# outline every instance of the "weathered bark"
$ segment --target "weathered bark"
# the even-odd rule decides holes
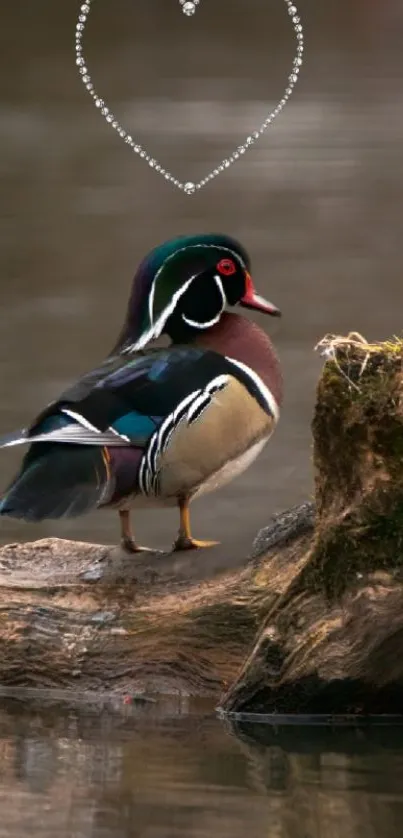
[[[355,335],[343,340],[326,340],[329,355],[319,383],[313,427],[316,500],[274,518],[268,528],[260,533],[251,556],[243,568],[220,573],[207,581],[194,578],[198,555],[126,557],[114,548],[49,539],[32,544],[10,545],[0,550],[0,684],[10,687],[53,688],[72,695],[173,692],[214,696],[225,712],[304,713],[398,713],[403,709],[403,581],[402,570],[403,510],[403,437],[402,376],[403,346],[401,342],[370,346]]]
[[[31,544],[10,544],[0,551],[0,685],[60,689],[83,693],[105,691],[132,693],[182,691],[189,694],[218,696],[232,682],[250,649],[262,619],[292,570],[287,558],[292,548],[288,546],[271,566],[269,587],[265,570],[266,557],[250,559],[243,568],[221,574],[207,581],[196,580],[198,554],[125,556],[116,548],[46,538]],[[312,526],[311,505],[307,504],[274,519],[269,531],[272,542],[286,544],[288,538],[301,538]]]

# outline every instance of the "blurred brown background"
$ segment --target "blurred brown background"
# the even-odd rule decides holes
[[[266,524],[270,514],[307,498],[312,490],[310,420],[321,363],[312,346],[328,331],[358,330],[370,339],[402,332],[403,289],[401,280],[403,156],[402,66],[403,6],[400,0],[304,0],[299,8],[305,28],[306,52],[299,83],[289,104],[264,136],[242,160],[194,197],[184,196],[147,167],[106,124],[92,104],[76,72],[73,45],[78,4],[67,0],[13,0],[0,10],[0,287],[1,297],[0,372],[1,386],[0,433],[23,425],[62,388],[105,356],[112,346],[123,318],[131,279],[138,261],[152,246],[178,233],[219,230],[238,236],[252,253],[255,284],[283,310],[283,321],[258,320],[273,335],[285,370],[286,398],[280,426],[261,459],[236,483],[194,505],[194,534],[223,540],[222,555],[241,559],[258,528]],[[182,180],[198,180],[257,127],[281,97],[296,49],[293,31],[283,0],[202,0],[194,18],[184,17],[176,0],[94,0],[85,38],[85,53],[95,86],[133,136]],[[1,541],[56,535],[111,542],[118,536],[115,515],[98,513],[75,521],[33,526],[1,521]],[[178,525],[175,513],[155,511],[140,516],[139,537],[147,543],[168,546]],[[8,484],[22,450],[1,453],[1,486]]]
[[[0,13],[0,388],[0,433],[23,425],[66,385],[105,356],[113,344],[122,321],[134,268],[150,247],[177,233],[219,230],[238,236],[251,251],[256,285],[283,310],[283,321],[258,320],[273,336],[284,366],[286,397],[281,423],[260,461],[224,491],[194,504],[194,532],[199,537],[222,538],[221,552],[202,557],[207,573],[218,562],[241,560],[258,528],[265,525],[271,513],[306,499],[312,491],[310,423],[321,362],[312,347],[328,331],[358,330],[371,340],[403,331],[403,290],[401,278],[403,163],[402,59],[403,3],[399,0],[302,0],[300,11],[305,28],[306,53],[300,81],[287,108],[242,161],[192,198],[179,193],[142,163],[107,126],[93,106],[76,73],[73,43],[78,3],[67,0],[15,0],[1,4]],[[323,741],[320,729],[267,728],[268,742],[235,736],[219,719],[205,719],[203,707],[191,716],[185,696],[135,710],[126,720],[119,704],[116,716],[93,709],[89,720],[65,707],[57,714],[25,709],[18,701],[0,702],[0,838],[56,835],[80,838],[194,838],[244,835],[289,838],[401,836],[403,763],[401,736],[379,729],[375,743],[360,731],[328,731]],[[202,0],[194,18],[185,18],[175,0],[94,0],[84,49],[96,87],[131,133],[182,180],[198,180],[237,146],[280,100],[295,52],[294,35],[283,0]],[[58,535],[112,543],[118,535],[114,513],[99,513],[75,521],[31,526],[1,520],[0,541]],[[160,547],[170,544],[178,523],[173,512],[138,515],[140,539]],[[1,452],[0,486],[8,484],[22,450]]]

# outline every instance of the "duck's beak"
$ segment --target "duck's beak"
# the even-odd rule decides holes
[[[281,316],[281,311],[270,302],[256,292],[252,279],[249,273],[246,273],[246,291],[239,304],[244,307],[257,310],[277,317]]]

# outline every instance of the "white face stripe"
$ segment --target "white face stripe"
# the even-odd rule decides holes
[[[280,414],[279,407],[273,395],[257,373],[244,363],[226,356],[227,361],[236,366],[245,372],[255,384],[267,405],[268,409],[277,423]]]
[[[220,319],[222,312],[222,308],[218,315],[214,318],[209,321],[203,322],[205,323],[200,323],[189,318],[182,314],[182,318],[185,323],[193,328],[201,329],[200,330],[209,328],[218,323]]]
[[[197,275],[194,275],[182,285],[180,289],[174,294],[168,306],[164,310],[156,322],[145,332],[144,332],[136,343],[129,346],[124,350],[125,353],[135,351],[143,348],[151,339],[155,339],[159,337],[169,317],[173,312],[179,299],[185,292]]]
[[[169,261],[176,257],[178,253],[185,252],[190,249],[199,248],[220,250],[230,254],[246,271],[246,265],[241,256],[230,248],[224,247],[217,244],[190,244],[177,250],[166,258],[156,273],[153,280],[149,296],[148,305],[149,317],[151,325],[140,337],[138,341],[125,348],[122,352],[127,353],[141,349],[152,339],[156,339],[160,336],[169,316],[171,315],[178,301],[196,275],[192,276],[172,298],[171,302],[162,313],[156,322],[153,321],[153,312],[156,282]],[[227,303],[223,289],[222,284],[220,279],[221,290],[225,301],[224,308]],[[195,325],[200,328],[201,324],[192,323],[192,321],[184,321],[191,325]],[[217,320],[211,321],[211,325],[215,325],[221,315],[221,312]],[[204,328],[208,328],[207,324]]]

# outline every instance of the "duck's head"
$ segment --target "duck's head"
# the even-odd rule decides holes
[[[206,235],[177,237],[152,250],[140,265],[134,279],[125,324],[116,349],[128,351],[138,350],[163,334],[167,334],[176,342],[187,341],[197,332],[204,331],[217,323],[226,307],[239,305],[275,316],[280,316],[280,310],[256,292],[250,273],[250,260],[245,250],[236,240],[222,234],[204,234]]]

